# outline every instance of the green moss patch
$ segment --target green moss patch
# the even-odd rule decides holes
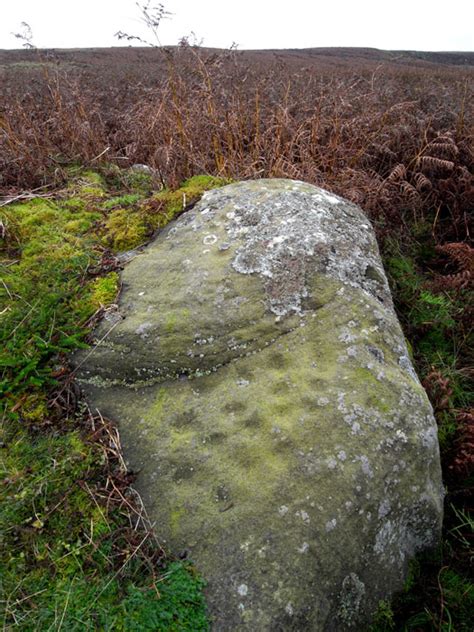
[[[65,193],[57,199],[36,199],[4,207],[1,219],[7,231],[2,250],[3,267],[0,291],[0,339],[5,342],[0,358],[0,394],[11,408],[16,407],[18,396],[32,389],[50,385],[50,360],[59,353],[67,352],[82,345],[86,331],[83,326],[99,307],[114,302],[118,289],[117,274],[91,281],[88,270],[99,266],[104,244],[116,252],[131,249],[146,242],[158,227],[162,227],[187,205],[198,199],[207,188],[224,184],[226,180],[204,176],[192,178],[176,191],[163,191],[146,198],[140,191],[107,197],[107,186],[102,176],[88,170],[75,175]]]
[[[203,631],[207,629],[201,579],[196,576],[192,567],[177,563],[149,569],[139,547],[148,547],[146,534],[137,533],[136,547],[131,547],[127,531],[131,530],[122,516],[123,512],[114,502],[110,508],[100,498],[105,494],[102,449],[73,431],[61,435],[45,434],[34,437],[16,423],[1,435],[3,447],[0,454],[0,557],[2,572],[0,576],[0,616],[6,629],[41,630],[62,628],[69,630],[104,630]]]
[[[145,243],[153,234],[156,230],[163,227],[178,214],[197,201],[206,190],[218,187],[228,183],[226,179],[209,176],[196,176],[189,179],[176,191],[163,190],[149,197],[143,198],[136,194],[116,197],[109,200],[102,205],[103,210],[113,209],[106,220],[103,232],[103,242],[117,252],[132,249]]]
[[[85,346],[90,318],[116,301],[119,289],[119,272],[102,264],[105,246],[117,252],[141,244],[182,209],[182,199],[195,200],[208,186],[217,186],[223,180],[202,178],[185,184],[181,190],[148,195],[152,182],[141,174],[122,174],[127,183],[122,190],[112,187],[110,177],[75,168],[67,187],[55,197],[38,198],[4,206],[0,214],[5,233],[1,243],[0,326],[0,396],[2,412],[0,433],[0,619],[5,629],[131,630],[182,631],[202,631],[208,629],[202,592],[203,582],[186,563],[166,561],[150,533],[131,520],[132,495],[127,500],[127,473],[110,456],[109,449],[97,439],[98,428],[90,416],[74,405],[78,396],[67,380],[59,385],[56,377],[64,373],[63,359],[69,351]],[[115,493],[109,487],[115,476]]]

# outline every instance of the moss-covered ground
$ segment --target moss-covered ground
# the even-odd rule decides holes
[[[0,208],[3,236],[1,257],[0,386],[1,412],[0,441],[0,624],[4,629],[39,630],[188,630],[194,632],[208,629],[202,590],[203,582],[189,564],[167,558],[156,540],[140,503],[129,486],[132,476],[124,465],[116,432],[103,418],[93,416],[82,404],[67,365],[67,352],[86,345],[89,328],[115,301],[120,287],[116,253],[142,245],[160,228],[208,189],[226,183],[221,179],[203,176],[190,179],[175,191],[152,192],[154,184],[149,173],[121,172],[111,167],[99,173],[72,168],[67,187],[51,196],[25,199]]]

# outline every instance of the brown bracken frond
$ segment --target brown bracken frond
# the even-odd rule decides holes
[[[432,173],[443,173],[452,171],[454,168],[454,162],[449,160],[441,159],[430,155],[426,155],[419,158],[417,162],[420,169],[425,172]]]
[[[431,144],[427,150],[428,156],[434,156],[442,158],[453,159],[457,157],[459,153],[457,146],[453,143],[440,142],[436,142]]]
[[[415,206],[419,203],[421,199],[418,190],[412,185],[408,181],[403,181],[400,185],[400,189],[402,193],[411,205]]]
[[[454,262],[458,265],[461,271],[468,271],[472,273],[474,272],[474,249],[469,244],[462,242],[464,243],[449,243],[441,246],[437,246],[436,250],[441,253],[445,254]]]
[[[447,256],[459,269],[459,272],[449,275],[444,275],[438,279],[438,285],[442,283],[445,289],[466,289],[474,280],[474,249],[468,243],[448,243],[448,244],[437,246],[436,251]]]
[[[406,177],[406,169],[404,164],[397,164],[392,170],[387,178],[387,180],[391,182],[404,180]]]
[[[436,413],[451,408],[451,404],[450,401],[453,394],[453,389],[451,388],[449,378],[443,376],[441,372],[432,366],[431,371],[427,374],[422,383],[426,391]]]
[[[465,475],[470,476],[474,470],[474,408],[469,409],[464,409],[459,411],[456,416],[456,420],[459,426],[459,432],[454,446],[455,452],[449,468],[459,475]]]
[[[426,192],[432,190],[432,183],[423,173],[419,172],[415,174],[413,179],[415,184],[416,189],[420,192]]]

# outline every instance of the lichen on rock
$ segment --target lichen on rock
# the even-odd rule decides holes
[[[78,374],[90,403],[119,423],[126,455],[132,468],[140,471],[138,485],[162,539],[174,553],[188,552],[208,582],[208,604],[217,630],[346,630],[363,628],[380,602],[402,586],[409,560],[417,551],[437,544],[442,516],[442,491],[436,428],[430,405],[412,367],[392,302],[371,225],[359,207],[311,185],[289,180],[261,180],[234,184],[206,193],[196,205],[170,225],[124,268],[118,311],[97,328],[94,348],[76,355]]]

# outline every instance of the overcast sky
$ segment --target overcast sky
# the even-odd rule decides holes
[[[174,15],[162,22],[159,31],[160,44],[176,44],[180,38],[194,32],[203,45],[213,47],[228,47],[234,43],[241,49],[322,47],[327,46],[353,46],[397,50],[456,51],[474,51],[474,0],[305,0],[163,0],[164,7]],[[0,0],[0,48],[20,48],[22,43],[11,34],[20,31],[20,22],[26,22],[31,26],[34,45],[44,48],[102,47],[122,44],[113,35],[119,30],[144,37],[152,37],[140,22],[140,13],[134,0]],[[160,4],[151,0],[150,6]]]

